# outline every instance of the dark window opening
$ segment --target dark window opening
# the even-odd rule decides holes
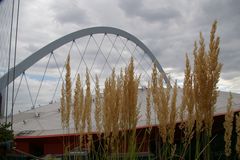
[[[44,147],[42,143],[30,143],[29,147],[30,149],[30,154],[31,154],[38,157],[41,156],[45,155],[44,154]]]

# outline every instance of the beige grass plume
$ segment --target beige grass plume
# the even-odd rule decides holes
[[[102,112],[101,108],[102,110],[101,98],[99,84],[99,80],[97,75],[96,74],[95,90],[95,102],[94,100],[95,104],[95,122],[97,131],[99,134],[102,130],[101,127],[102,129],[101,125],[102,127]]]
[[[176,114],[176,110],[177,94],[177,81],[175,81],[175,82],[172,95],[171,100],[171,104],[170,108],[171,108],[170,114],[169,127],[169,143],[172,144],[174,143],[174,136],[175,132],[176,120],[177,119]]]
[[[240,114],[239,112],[236,116],[236,127],[237,139],[236,148],[236,152],[239,160],[240,158]]]
[[[72,97],[71,91],[72,93],[71,86],[72,86],[71,81],[71,74],[70,59],[70,53],[67,58],[66,69],[65,82],[66,80],[66,96],[65,94],[66,98],[65,97],[66,101],[66,111],[65,109],[66,113],[66,127],[69,128],[70,113],[71,111],[72,99],[71,95]]]
[[[76,132],[80,132],[80,125],[81,109],[81,83],[80,76],[78,73],[77,77],[76,84],[74,92],[74,104],[72,113],[74,122],[74,124]]]
[[[231,141],[232,133],[233,123],[233,119],[232,102],[232,98],[233,98],[231,93],[230,92],[229,96],[227,108],[227,113],[225,115],[225,121],[223,125],[224,125],[225,133],[224,133],[225,149],[225,154],[228,158],[231,154]]]

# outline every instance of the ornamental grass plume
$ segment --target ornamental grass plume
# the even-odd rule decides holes
[[[117,83],[116,79],[115,70],[113,69],[111,76],[112,77],[107,78],[105,82],[104,96],[103,115],[103,120],[104,132],[106,137],[110,135],[111,132],[116,138],[119,128],[119,99]]]
[[[69,128],[69,122],[70,118],[71,106],[72,102],[71,93],[72,92],[71,87],[72,86],[71,81],[71,74],[70,59],[70,53],[67,58],[66,69],[65,81],[66,81],[65,83],[66,87],[65,85],[66,91],[65,89],[66,95],[65,93],[66,99],[65,97],[66,103],[66,110],[65,108],[66,114],[66,127]]]
[[[199,134],[202,132],[202,128],[204,116],[204,108],[206,105],[208,88],[206,87],[207,85],[207,79],[206,66],[206,62],[205,47],[204,40],[202,36],[202,33],[200,33],[200,38],[198,51],[195,53],[194,54],[194,74],[193,72],[194,78],[194,94],[196,114],[196,133]]]
[[[202,123],[204,123],[204,129],[209,136],[211,136],[212,125],[213,123],[213,118],[214,106],[215,106],[218,94],[217,88],[217,84],[219,80],[222,64],[218,62],[219,52],[220,51],[219,46],[219,41],[220,41],[219,37],[215,37],[216,30],[217,26],[217,21],[215,21],[212,26],[212,28],[210,36],[209,51],[207,53],[205,49],[204,39],[201,32],[200,35],[199,48],[197,52],[198,53],[194,53],[195,62],[194,67],[194,86],[196,105],[196,109],[197,115],[196,113],[197,123],[197,131],[201,131],[200,130],[202,126]]]
[[[106,79],[105,84],[104,92],[103,107],[103,127],[105,139],[106,151],[107,152],[110,150],[116,152],[117,152],[117,148],[116,145],[118,145],[119,124],[120,114],[122,99],[121,100],[122,89],[120,80],[116,80],[116,78],[115,69],[113,69],[110,77]]]
[[[158,76],[157,68],[155,63],[152,70],[152,76],[151,91],[153,99],[154,109],[154,110],[157,116],[157,118],[159,125],[159,129],[160,135],[162,139],[163,144],[165,144],[167,141],[167,126],[169,122],[169,110],[168,108],[170,96],[170,91],[171,87],[170,84],[167,84],[167,88],[164,88],[163,85],[163,79],[162,75]]]
[[[237,139],[236,148],[236,152],[239,160],[240,158],[240,111],[236,116],[236,129]]]
[[[98,77],[96,74],[95,90],[95,117],[94,115],[95,119],[96,129],[98,133],[98,135],[101,133],[102,129],[101,130],[102,126],[101,128],[102,124],[102,112],[101,107],[102,109],[101,98],[100,94],[99,81]]]
[[[146,114],[145,112],[146,116],[146,120],[147,118],[146,124],[149,128],[151,125],[151,87],[150,89],[151,86],[149,81],[148,84],[146,99]]]
[[[119,127],[124,130],[125,128],[126,130],[126,119],[125,115],[126,117],[125,113],[127,113],[126,109],[128,109],[123,105],[125,104],[124,99],[124,75],[122,70],[121,68],[119,79],[118,77],[119,84],[118,84],[120,88],[118,89],[120,89],[119,98],[121,103],[119,103],[120,108],[119,109],[119,115],[120,113],[119,117],[120,115],[119,120]]]
[[[169,109],[170,91],[171,87],[169,83],[165,89],[163,86],[163,77],[161,74],[158,81],[159,86],[158,90],[159,90],[158,96],[160,99],[160,101],[158,100],[160,102],[157,107],[157,119],[158,119],[160,135],[162,139],[163,144],[165,144],[167,141],[167,134],[168,134],[167,130],[167,126],[169,122]]]
[[[154,109],[156,113],[157,109],[158,104],[159,106],[160,100],[159,94],[158,91],[159,93],[158,86],[158,74],[156,65],[154,62],[154,65],[152,69],[151,85],[151,92],[153,99]]]
[[[125,72],[123,84],[123,91],[124,89],[123,98],[123,103],[125,118],[125,127],[127,127],[127,129],[135,129],[137,124],[139,111],[137,106],[138,92],[139,81],[140,77],[136,77],[134,71],[134,64],[132,56],[130,62],[128,66],[125,70]]]
[[[114,111],[113,124],[114,122],[113,127],[113,137],[116,138],[117,138],[118,134],[119,134],[120,124],[120,113],[123,101],[122,98],[122,91],[123,93],[122,83],[123,83],[120,77],[118,77],[116,81],[115,96],[116,96],[115,99]]]
[[[119,98],[118,100],[117,87],[117,82],[116,78],[115,69],[113,69],[112,74],[110,78],[110,96],[112,96],[110,103],[110,106],[108,106],[112,108],[110,108],[111,114],[110,118],[111,124],[111,130],[114,138],[115,137],[116,137],[118,133],[119,127],[119,109],[118,102]]]
[[[181,112],[180,117],[182,125],[181,123],[181,129],[184,129],[184,137],[183,137],[185,149],[186,149],[187,145],[189,145],[193,137],[194,130],[193,129],[195,123],[194,112],[194,101],[192,76],[191,72],[191,68],[187,54],[186,53],[186,57],[185,64],[186,64],[185,69],[185,74],[183,86],[183,91],[181,109],[180,107]],[[195,41],[195,43],[193,53],[194,54],[195,54],[197,50],[197,46]],[[186,112],[185,116],[184,114],[183,116],[183,112]]]
[[[167,133],[167,125],[169,122],[169,108],[170,92],[171,88],[170,83],[168,83],[166,88],[163,87],[163,77],[164,76],[160,75],[159,83],[159,87],[160,93],[159,92],[160,99],[160,103],[161,103],[159,107],[160,107],[158,111],[159,117],[159,123],[160,131],[163,142],[164,143],[166,143]]]
[[[218,60],[220,50],[219,46],[220,38],[215,36],[216,31],[217,27],[217,21],[214,21],[213,25],[212,26],[210,37],[209,50],[207,56],[207,73],[208,83],[207,88],[209,89],[208,96],[209,96],[208,105],[206,114],[205,123],[207,133],[208,133],[210,137],[211,135],[213,120],[213,114],[215,105],[217,100],[218,94],[218,89],[217,84],[219,80],[221,71],[222,65]]]
[[[62,83],[61,94],[60,101],[60,105],[61,119],[62,128],[66,128],[66,114],[65,116],[66,112],[65,110],[66,104],[66,99],[65,101],[66,95],[65,97],[64,83]]]
[[[219,46],[219,41],[220,41],[219,37],[215,37],[216,30],[217,26],[217,21],[215,21],[212,26],[212,31],[211,29],[209,48],[208,52],[206,52],[204,39],[201,32],[200,33],[199,47],[196,53],[194,53],[194,65],[193,78],[194,94],[196,117],[196,157],[197,157],[200,152],[200,135],[203,130],[205,135],[203,143],[204,142],[203,146],[207,146],[206,150],[203,153],[205,159],[210,159],[210,146],[208,145],[212,132],[213,117],[214,109],[216,102],[218,94],[217,88],[217,84],[219,80],[222,64],[218,62],[219,52],[220,51]]]
[[[175,81],[175,82],[172,95],[171,100],[171,104],[170,108],[171,108],[170,114],[169,127],[169,143],[172,144],[174,143],[174,136],[175,132],[176,120],[177,116],[176,118],[176,109],[177,93],[177,81]]]
[[[88,132],[91,132],[92,128],[91,117],[91,112],[92,102],[92,98],[90,85],[90,81],[89,72],[87,68],[86,71],[86,86],[85,101],[85,113],[86,117],[87,129]]]
[[[111,126],[111,122],[110,118],[111,114],[110,108],[111,109],[110,103],[111,99],[110,90],[110,80],[108,79],[105,80],[105,85],[103,93],[104,93],[103,109],[103,124],[104,134],[106,137],[110,135]]]
[[[88,68],[86,68],[86,88],[84,104],[84,112],[85,116],[84,117],[85,121],[84,124],[87,124],[87,131],[88,133],[87,138],[88,146],[89,150],[92,144],[92,135],[90,133],[92,130],[91,112],[92,111],[91,106],[92,108],[92,99],[91,90],[90,86],[91,86],[90,82],[90,78]]]
[[[81,99],[82,101],[81,96],[81,88],[82,90],[80,76],[78,73],[77,77],[76,84],[74,92],[74,104],[72,113],[74,122],[75,130],[76,132],[80,132],[80,120],[82,111],[81,108],[81,102],[82,104]]]
[[[125,135],[129,137],[128,140],[128,145],[127,150],[128,148],[129,159],[136,159],[136,128],[138,120],[139,113],[138,100],[138,88],[140,79],[140,75],[138,78],[135,74],[133,58],[132,56],[130,62],[128,66],[125,70],[125,73],[123,83],[123,92],[124,90],[123,97],[123,101],[124,113],[121,113],[126,115],[125,117],[126,119],[125,128],[128,129],[128,135]]]
[[[61,117],[62,127],[65,128],[69,128],[69,122],[71,107],[71,74],[70,59],[70,55],[68,55],[65,68],[66,66],[65,84],[63,81],[61,91],[60,103]]]
[[[180,107],[180,113],[181,127],[184,128],[186,122],[184,122],[189,120],[186,120],[186,116],[192,120],[194,108],[193,99],[194,101],[193,92],[192,79],[191,68],[188,56],[186,53],[185,64],[185,75],[184,77],[183,88],[182,103]],[[194,49],[193,53],[196,53],[197,47],[195,41]],[[187,115],[186,113],[187,110]]]
[[[231,93],[230,92],[229,96],[227,108],[227,113],[225,115],[225,120],[223,126],[224,124],[225,133],[224,133],[225,149],[225,153],[226,157],[229,157],[231,154],[231,138],[232,134],[233,122],[233,118],[234,114],[233,116],[232,105],[232,100],[233,98]]]

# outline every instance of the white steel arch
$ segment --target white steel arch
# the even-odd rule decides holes
[[[76,40],[76,39],[90,35],[103,33],[104,34],[112,34],[123,37],[133,42],[143,50],[145,54],[147,54],[152,61],[154,63],[155,63],[159,71],[163,76],[164,79],[166,83],[170,83],[169,80],[166,75],[160,64],[157,60],[156,58],[147,46],[137,38],[133,35],[127,32],[117,28],[109,27],[91,27],[93,28],[88,28],[84,29],[71,33],[56,40],[50,43],[44,47],[40,49],[28,57],[17,65],[16,64],[15,70],[15,74],[13,74],[14,72],[14,68],[11,68],[8,73],[5,73],[0,79],[0,92],[5,89],[5,87],[9,84],[26,70],[29,68],[41,59],[55,50],[69,42]]]

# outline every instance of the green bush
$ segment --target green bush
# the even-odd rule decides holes
[[[1,124],[0,125],[0,142],[5,142],[6,141],[13,140],[14,137],[13,132],[13,131],[8,128],[11,126],[11,123],[3,123]]]

